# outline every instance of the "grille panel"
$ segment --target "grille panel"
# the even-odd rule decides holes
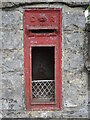
[[[32,94],[33,102],[54,102],[55,100],[55,85],[54,80],[33,80],[32,83]]]

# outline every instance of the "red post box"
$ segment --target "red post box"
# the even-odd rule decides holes
[[[61,80],[62,76],[61,71],[61,57],[62,59],[61,52],[61,10],[59,9],[30,9],[24,11],[23,19],[24,37],[24,67],[25,87],[25,102],[26,110],[31,110],[48,109],[57,110],[61,109],[61,94],[62,84]]]

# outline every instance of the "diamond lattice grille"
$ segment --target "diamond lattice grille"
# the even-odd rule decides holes
[[[41,99],[42,102],[46,100],[47,102],[47,99],[50,103],[50,101],[54,101],[55,97],[55,89],[54,80],[33,80],[32,83],[32,98],[33,98],[37,101]]]

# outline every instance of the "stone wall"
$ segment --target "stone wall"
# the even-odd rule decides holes
[[[0,40],[2,40],[2,44],[0,44],[0,51],[2,55],[2,68],[0,65],[0,70],[2,73],[0,84],[0,117],[5,118],[10,118],[8,117],[14,118],[18,117],[19,118],[26,118],[24,117],[31,118],[84,118],[88,118],[88,73],[85,66],[85,62],[87,59],[88,44],[88,40],[86,39],[85,38],[85,20],[84,13],[85,9],[89,3],[89,0],[86,1],[88,2],[83,2],[75,0],[74,1],[70,0],[67,3],[67,0],[63,1],[57,0],[48,0],[41,2],[41,0],[37,1],[33,0],[25,2],[14,2],[14,0],[10,1],[10,0],[6,2],[3,0],[1,3],[2,15],[0,15],[2,19],[2,22],[0,24]],[[41,8],[39,7],[46,8],[44,7],[51,8],[61,8],[62,10],[62,110],[60,111],[41,111],[43,110],[37,111],[25,111],[24,80],[24,58],[23,37],[23,10],[29,8]]]

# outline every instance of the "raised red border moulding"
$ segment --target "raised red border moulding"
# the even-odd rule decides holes
[[[61,42],[61,20],[62,22],[61,13],[61,9],[26,9],[28,10],[24,10],[23,17],[23,29],[24,35],[23,33],[24,39],[24,70],[25,88],[25,110],[61,110],[62,104],[62,76],[61,65],[62,65],[61,61],[62,57]],[[35,102],[33,104],[32,97],[32,55],[31,50],[32,52],[32,47],[38,47],[36,46],[41,47],[54,47],[55,49],[55,67],[54,65],[55,73],[55,101],[53,102],[45,102],[41,103]],[[36,31],[42,31],[44,30],[50,31],[52,32],[47,34],[45,33],[39,33]]]

